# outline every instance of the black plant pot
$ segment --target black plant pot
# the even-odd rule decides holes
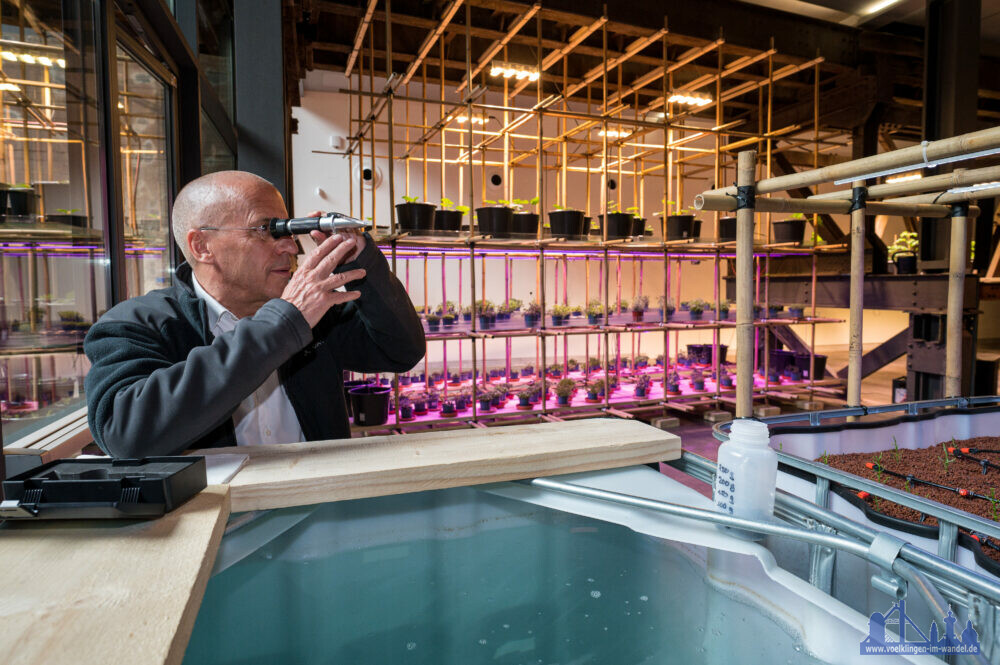
[[[695,232],[694,225],[695,221],[693,215],[669,215],[666,220],[667,240],[675,240],[695,237]]]
[[[896,254],[893,260],[896,266],[896,273],[899,274],[912,275],[917,273],[917,255],[910,253],[906,254]]]
[[[793,243],[801,244],[804,235],[806,219],[791,219],[775,222],[773,225],[773,241],[776,243]]]
[[[460,231],[463,214],[460,211],[437,209],[434,214],[434,230],[455,231]]]
[[[514,213],[512,219],[511,232],[519,234],[525,234],[536,235],[538,227],[539,215],[534,213]]]
[[[585,218],[582,211],[574,210],[559,210],[548,213],[552,237],[568,237],[585,235],[589,229],[585,225]]]
[[[508,237],[513,223],[513,209],[503,206],[492,206],[475,209],[478,227],[478,232],[483,235],[490,235],[496,237]]]
[[[33,188],[13,188],[6,191],[11,214],[16,216],[25,215],[34,215],[36,211],[37,196]]]
[[[435,214],[436,210],[434,204],[419,202],[406,202],[408,203],[396,204],[397,225],[400,230],[407,231],[429,231],[434,229]]]
[[[352,417],[352,401],[350,397],[350,390],[363,386],[371,385],[372,381],[364,379],[352,380],[344,381],[344,393],[348,417]]]
[[[736,240],[737,233],[736,216],[729,216],[719,218],[719,227],[718,240],[721,242],[731,242]]]
[[[643,236],[645,233],[646,220],[643,218],[634,217],[632,224],[632,236]]]
[[[776,349],[770,350],[769,365],[769,372],[779,375],[784,374],[786,367],[797,362],[795,354],[791,351]]]
[[[633,215],[626,213],[612,213],[607,216],[607,239],[620,239],[629,237],[632,233],[633,225]],[[601,214],[600,219],[603,225],[605,222],[605,216]]]
[[[355,424],[367,426],[384,424],[388,417],[391,387],[386,386],[369,385],[354,388],[349,391],[352,402],[353,419]]]
[[[810,359],[809,354],[805,353],[795,354],[794,363],[800,369],[803,376],[810,379],[809,370]],[[827,357],[826,355],[814,354],[815,378],[818,380],[823,379],[825,375],[825,368]]]

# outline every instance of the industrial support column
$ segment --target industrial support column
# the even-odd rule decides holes
[[[952,205],[951,222],[951,237],[946,332],[945,397],[959,397],[962,392],[962,383],[964,292],[968,249],[967,240],[968,202]]]
[[[753,275],[754,205],[755,168],[757,153],[754,149],[738,153],[737,172],[737,200],[736,297],[736,331],[737,349],[736,418],[747,418],[753,416],[753,400],[754,310]]]
[[[864,179],[853,182],[853,193],[851,209],[850,250],[849,334],[848,376],[847,389],[847,407],[861,406],[862,355],[862,338],[864,299],[863,295],[864,285],[865,222],[867,191]]]

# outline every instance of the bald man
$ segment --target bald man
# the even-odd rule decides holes
[[[368,235],[312,233],[318,246],[292,271],[298,247],[292,238],[273,239],[266,229],[269,219],[288,217],[282,197],[269,182],[247,172],[225,171],[203,176],[184,187],[175,200],[172,217],[173,235],[186,260],[176,271],[174,286],[124,301],[107,312],[89,331],[83,347],[92,364],[85,381],[90,429],[101,449],[117,458],[176,454],[187,449],[345,438],[350,436],[342,382],[343,370],[369,373],[407,371],[419,362],[426,350],[423,329],[406,292]]]

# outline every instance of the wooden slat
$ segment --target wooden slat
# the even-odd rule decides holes
[[[12,662],[29,664],[72,663],[115,663],[140,664],[181,663],[229,513],[229,496],[226,486],[212,486],[161,519],[130,524],[116,521],[21,523],[7,522],[0,533],[0,570],[6,571],[0,602],[0,649]]]
[[[431,432],[347,440],[204,450],[205,454],[236,452],[250,455],[250,462],[231,482],[232,509],[236,512],[293,506],[603,469],[673,459],[680,455],[680,438],[637,421],[602,418],[568,422],[520,425],[471,431]]]
[[[36,431],[30,434],[15,440],[11,445],[15,445],[19,448],[29,448],[33,447],[42,440],[60,431],[64,428],[82,421],[86,422],[87,415],[87,410],[86,405],[40,428]]]

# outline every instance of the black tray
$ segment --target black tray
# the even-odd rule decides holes
[[[138,459],[70,459],[54,461],[17,475],[3,482],[5,501],[0,506],[0,519],[120,519],[155,518],[169,512],[206,487],[207,483],[205,458],[175,456]]]

